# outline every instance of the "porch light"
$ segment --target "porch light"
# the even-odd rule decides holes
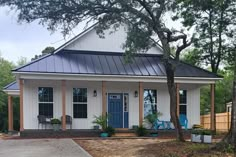
[[[93,96],[96,97],[97,95],[97,91],[95,89],[93,92]]]
[[[134,93],[134,96],[137,97],[138,97],[138,93],[137,89]]]

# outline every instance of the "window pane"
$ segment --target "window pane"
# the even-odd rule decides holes
[[[129,103],[129,99],[128,94],[125,94],[124,97],[124,112],[128,112]]]
[[[53,103],[39,103],[39,115],[43,115],[49,118],[53,118]]]
[[[85,102],[86,104],[87,100],[87,89],[85,88],[73,88],[73,102]]]
[[[157,91],[155,90],[145,89],[144,92],[144,116],[145,118],[148,114],[152,114],[157,112],[157,106],[156,108],[157,98]]]
[[[76,118],[87,118],[87,104],[73,104],[73,117]]]
[[[51,87],[39,87],[38,90],[38,98],[39,102],[53,102],[53,88]]]
[[[178,103],[183,104],[187,104],[187,91],[185,90],[180,90],[179,93],[180,98],[180,102]]]
[[[187,105],[180,105],[179,108],[179,114],[182,114],[187,115]]]

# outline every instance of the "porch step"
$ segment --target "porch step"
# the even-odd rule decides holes
[[[136,137],[136,134],[134,133],[124,133],[126,132],[122,133],[118,132],[114,134],[113,137]]]

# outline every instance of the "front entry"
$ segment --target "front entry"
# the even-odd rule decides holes
[[[114,128],[123,128],[123,94],[119,93],[109,93],[108,96],[108,126],[112,126]]]

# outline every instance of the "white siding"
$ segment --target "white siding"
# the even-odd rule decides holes
[[[111,30],[106,30],[105,33],[105,38],[100,38],[97,34],[95,29],[92,30],[85,34],[81,37],[66,47],[65,48],[65,49],[72,50],[78,50],[95,51],[114,52],[124,52],[124,49],[123,51],[122,46],[126,40],[126,34],[125,27],[122,27],[116,31],[110,34]],[[163,52],[159,49],[161,48],[154,47],[147,51],[148,54],[160,54]]]
[[[60,118],[62,114],[61,91],[61,81],[37,80],[24,80],[24,129],[38,129],[38,122],[37,118],[38,112],[38,87],[53,87],[54,97],[54,118]],[[66,114],[73,116],[73,106],[72,102],[73,88],[87,88],[88,93],[88,118],[82,119],[73,119],[73,129],[91,129],[93,126],[94,115],[102,115],[102,101],[101,88],[102,84],[101,82],[83,81],[66,81]],[[134,96],[134,92],[138,90],[138,83],[111,82],[106,83],[108,93],[129,93],[129,128],[132,128],[133,125],[139,125],[139,98]],[[200,124],[200,92],[199,85],[186,84],[184,85],[181,84],[180,89],[187,89],[187,112],[189,123],[189,128],[191,128],[193,124]],[[165,83],[144,83],[144,89],[157,89],[157,109],[163,114],[159,119],[169,121],[170,119],[169,94]],[[95,98],[93,95],[93,90],[97,90],[97,95]]]

